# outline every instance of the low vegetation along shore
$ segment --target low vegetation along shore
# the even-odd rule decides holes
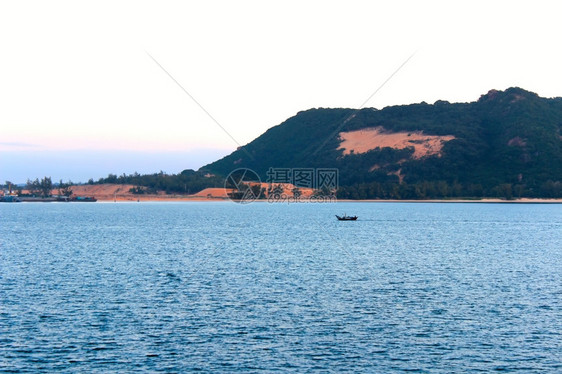
[[[71,187],[73,194],[83,196],[91,196],[100,201],[136,202],[181,201],[230,201],[228,194],[233,190],[222,188],[207,188],[195,194],[185,194],[173,193],[169,194],[163,191],[156,193],[145,193],[141,194],[130,192],[135,190],[136,186],[125,184],[101,184],[99,185],[76,185]],[[436,199],[416,200],[376,199],[352,200],[338,199],[338,201],[385,202],[464,202],[468,203],[473,202],[506,203],[562,203],[562,199],[553,199],[523,198],[510,200],[493,198],[485,198],[481,199]],[[283,190],[287,196],[292,196],[292,189],[290,185],[285,185]],[[299,197],[304,200],[308,198],[312,195],[312,191],[307,190]]]
[[[206,188],[194,194],[166,193],[165,191],[161,191],[154,193],[138,193],[138,186],[127,184],[96,184],[94,185],[74,185],[69,187],[70,196],[92,198],[101,202],[137,202],[194,201],[230,201],[230,195],[234,190],[222,188]],[[389,199],[363,199],[359,200],[337,199],[340,202],[365,202],[372,203],[377,202],[381,203],[386,202],[412,202],[421,203],[425,202],[454,203],[562,203],[562,199],[525,198],[513,199],[509,200],[494,198],[473,199],[409,199],[405,200]],[[293,191],[295,186],[287,185],[282,186],[282,192],[286,197],[294,198]],[[306,201],[313,195],[313,191],[309,189],[302,190],[298,198],[302,201]],[[60,190],[57,188],[51,190],[51,196],[59,196]],[[267,193],[265,190],[265,197],[262,201],[272,201],[267,199]],[[29,191],[22,190],[23,194],[27,195]],[[267,184],[263,183],[262,188],[266,189]]]

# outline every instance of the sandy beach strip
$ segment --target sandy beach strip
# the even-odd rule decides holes
[[[109,184],[103,184],[101,185],[78,185],[72,186],[73,196],[93,197],[101,202],[210,202],[231,201],[228,195],[233,190],[222,188],[207,188],[195,194],[167,194],[162,191],[155,194],[134,194],[129,191],[135,186],[131,185]],[[371,199],[356,200],[342,199],[336,199],[332,201],[343,202],[382,203],[503,203],[536,204],[558,204],[562,203],[562,199],[530,198],[521,198],[510,200],[495,198],[483,198],[481,199],[429,199],[423,200]],[[302,195],[299,202],[292,201],[291,185],[283,185],[283,191],[289,197],[288,201],[283,200],[278,202],[298,203],[307,202],[314,190],[310,189],[301,189]],[[52,192],[54,195],[58,194],[58,190],[54,189]],[[256,202],[268,202],[267,198]],[[264,184],[262,187],[266,188],[268,184]],[[318,203],[321,201],[314,201]]]

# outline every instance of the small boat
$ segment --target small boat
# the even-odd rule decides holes
[[[11,195],[8,195],[0,197],[0,202],[21,202],[21,200],[19,197]]]
[[[80,196],[76,196],[70,201],[77,202],[95,202],[98,200],[94,197],[88,197]]]
[[[340,217],[341,216],[336,215],[337,219],[340,221],[353,221],[357,220],[358,217],[356,216],[347,216],[345,213],[344,215]]]

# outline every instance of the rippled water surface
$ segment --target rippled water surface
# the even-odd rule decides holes
[[[194,370],[209,372],[249,371],[310,372],[439,372],[514,371],[525,372],[562,372],[562,205],[381,203],[295,204],[291,205],[214,203],[51,203],[0,204],[0,372],[184,372]],[[337,222],[333,214],[358,214],[357,222]]]

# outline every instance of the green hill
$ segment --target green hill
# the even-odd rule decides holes
[[[263,181],[267,181],[267,171],[271,168],[337,168],[339,172],[339,198],[433,198],[498,196],[507,198],[518,197],[562,197],[562,98],[544,98],[519,88],[510,88],[504,91],[492,90],[473,103],[451,103],[439,101],[432,105],[425,103],[387,107],[381,110],[367,108],[359,110],[318,108],[301,112],[281,124],[270,129],[250,143],[222,159],[203,167],[199,171],[225,176],[236,168],[250,168],[259,174]],[[349,142],[344,155],[344,139],[348,136],[353,137],[357,146],[353,153]],[[399,138],[402,145],[385,146],[384,142]]]

